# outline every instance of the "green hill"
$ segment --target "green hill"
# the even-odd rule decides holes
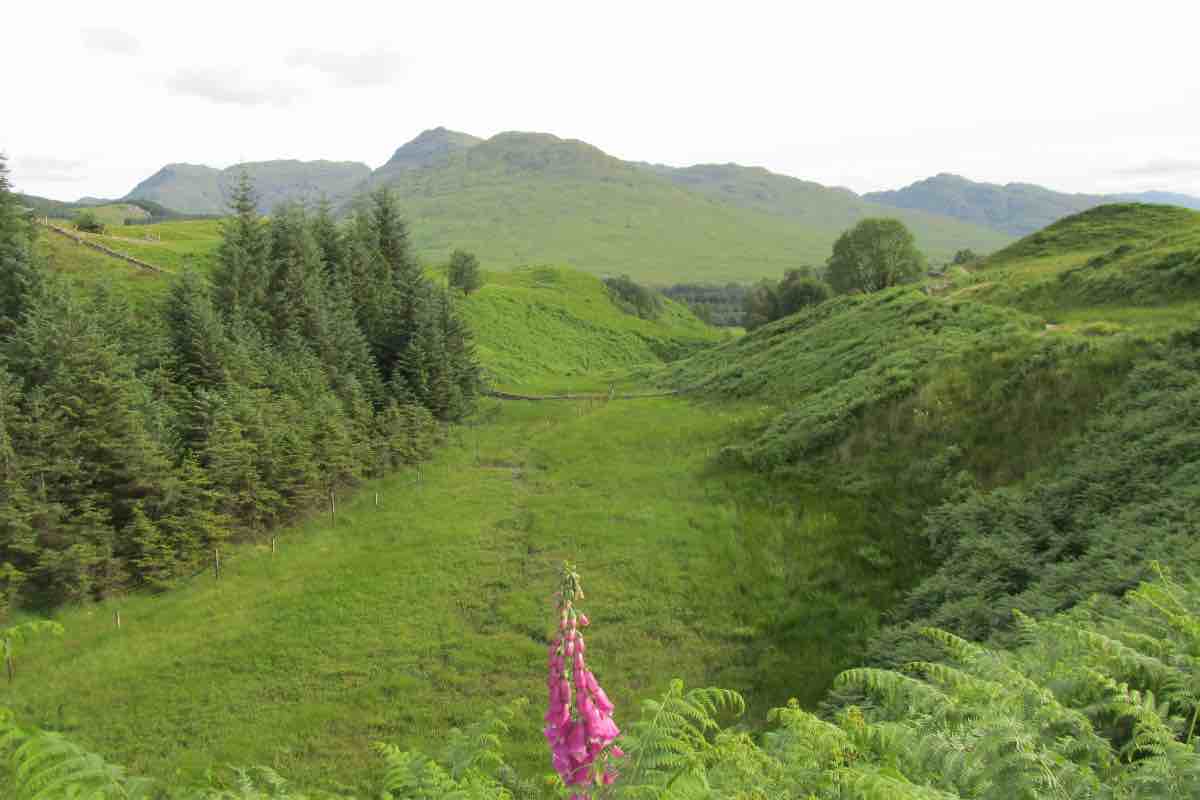
[[[596,386],[597,373],[675,358],[720,340],[720,333],[696,319],[685,307],[666,299],[657,319],[644,319],[620,310],[599,278],[572,270],[547,267],[526,267],[507,272],[488,273],[485,285],[463,302],[462,309],[476,336],[480,358],[497,388],[532,391],[551,385],[561,388]]]
[[[1052,324],[1110,333],[1126,328],[1172,327],[1192,319],[1200,306],[1200,213],[1177,207],[1139,204],[1105,205],[1061,221],[1022,240],[982,261],[978,269],[958,291],[958,296],[969,296],[1028,309],[1045,317]]]

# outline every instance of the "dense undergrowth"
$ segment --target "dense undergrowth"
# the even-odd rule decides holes
[[[712,689],[688,691],[675,681],[659,699],[647,700],[620,740],[621,750],[607,763],[618,772],[615,783],[574,792],[601,800],[632,798],[861,798],[865,800],[1059,798],[1200,798],[1200,753],[1197,749],[1197,649],[1200,645],[1200,586],[1163,577],[1132,592],[1122,603],[1099,601],[1078,607],[1068,615],[1040,620],[1018,615],[1021,643],[1013,649],[990,649],[933,628],[922,634],[939,653],[935,659],[907,663],[900,671],[856,668],[840,674],[837,687],[860,700],[822,718],[791,704],[770,712],[766,733],[756,738],[730,723],[744,708],[736,693]],[[0,716],[0,743],[7,777],[17,798],[80,796],[99,798],[297,798],[322,796],[293,792],[276,772],[263,768],[210,777],[206,786],[184,787],[139,779],[56,736],[22,728]],[[503,746],[522,703],[476,714],[473,723],[451,733],[434,757],[380,742],[371,796],[436,800],[466,798],[497,800],[559,796],[553,785],[509,767]]]

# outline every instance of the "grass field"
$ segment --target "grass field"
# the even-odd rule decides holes
[[[252,543],[229,553],[221,582],[206,574],[163,596],[137,596],[60,614],[68,634],[60,641],[42,642],[19,662],[19,678],[0,698],[29,721],[66,732],[138,772],[193,777],[221,763],[273,765],[302,785],[359,788],[375,761],[367,746],[376,739],[420,746],[450,726],[468,722],[478,708],[518,697],[538,698],[551,594],[559,561],[577,561],[588,583],[592,664],[627,717],[638,699],[662,692],[670,678],[743,687],[758,708],[795,694],[815,702],[860,632],[842,622],[872,613],[870,596],[814,603],[802,637],[774,638],[770,599],[807,589],[830,593],[828,570],[837,562],[844,578],[855,578],[843,552],[854,544],[825,538],[831,511],[814,506],[809,516],[772,514],[763,482],[742,472],[713,470],[710,456],[755,410],[731,406],[718,413],[674,398],[600,403],[510,403],[485,410],[492,423],[463,430],[420,474],[407,472],[365,487],[340,506],[336,525],[324,516],[283,534],[277,556]],[[520,763],[536,768],[544,761],[536,701],[516,729]]]

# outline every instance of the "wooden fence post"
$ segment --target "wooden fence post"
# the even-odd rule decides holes
[[[219,580],[221,576],[220,573],[220,559],[219,548],[214,547],[214,575],[215,579]]]
[[[336,503],[334,490],[331,487],[329,493],[331,520],[331,524],[336,525]]]
[[[119,609],[114,609],[114,617],[115,625],[118,630],[121,628],[121,618]]]

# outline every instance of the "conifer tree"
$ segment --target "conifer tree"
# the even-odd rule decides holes
[[[326,276],[329,281],[344,275],[347,268],[347,246],[346,239],[334,217],[332,204],[324,194],[318,202],[311,223],[311,231],[318,248]]]
[[[309,227],[305,213],[299,205],[280,206],[276,211],[269,226],[270,246],[268,256],[270,275],[265,297],[265,311],[270,320],[270,330],[277,341],[292,334],[311,344],[319,342],[323,335],[323,286],[324,280],[320,251]]]
[[[27,307],[30,297],[41,288],[42,277],[37,260],[33,252],[33,244],[36,228],[25,219],[12,192],[6,156],[0,152],[0,335],[11,333]]]
[[[230,198],[231,217],[221,223],[222,242],[217,252],[217,265],[213,274],[218,309],[230,317],[246,315],[258,321],[266,295],[269,278],[267,260],[269,242],[264,223],[257,210],[258,199],[251,180],[247,173],[242,172]]]
[[[176,381],[191,391],[218,390],[229,380],[226,364],[228,345],[224,324],[212,302],[210,291],[200,276],[192,271],[186,271],[173,282],[168,294],[164,312],[171,350],[171,368]]]

